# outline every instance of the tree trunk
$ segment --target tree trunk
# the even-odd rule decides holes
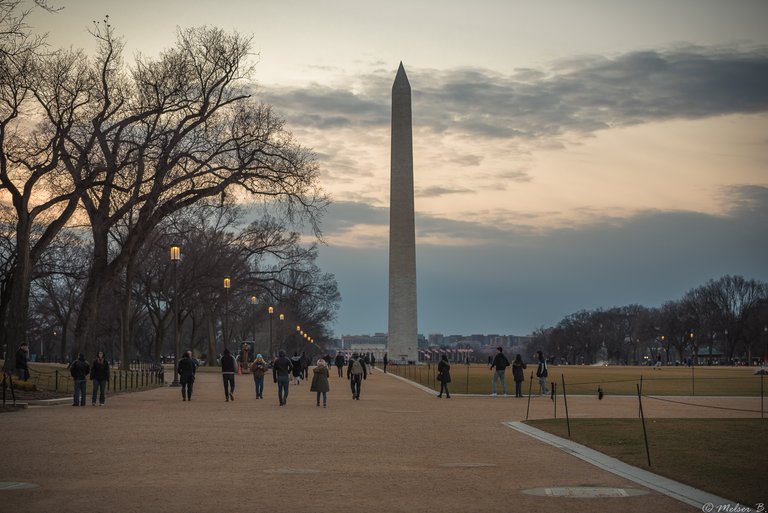
[[[125,285],[123,301],[123,307],[121,311],[120,351],[121,358],[121,362],[120,366],[121,370],[129,370],[128,354],[131,338],[131,325],[132,285],[135,271],[133,263],[130,261],[126,267],[125,276]]]
[[[216,333],[215,328],[214,321],[212,316],[206,316],[207,329],[208,333],[208,351],[207,366],[216,366],[216,359],[217,355],[216,346]]]
[[[29,292],[33,263],[31,257],[31,248],[29,243],[30,231],[30,220],[21,218],[16,225],[17,235],[16,260],[14,268],[11,272],[8,284],[7,304],[3,308],[4,317],[0,326],[0,345],[4,347],[6,352],[6,358],[4,364],[4,371],[11,374],[14,370],[15,359],[10,356],[14,354],[15,350],[26,338],[29,301]]]

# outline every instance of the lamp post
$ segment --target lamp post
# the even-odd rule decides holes
[[[172,269],[173,278],[174,296],[173,296],[174,340],[174,361],[173,380],[170,386],[172,387],[176,387],[180,386],[179,377],[177,373],[180,348],[180,343],[178,321],[178,294],[177,290],[178,286],[177,281],[177,266],[180,259],[180,248],[177,244],[170,247],[170,260],[172,261],[173,271]]]
[[[282,312],[279,315],[279,338],[281,346],[285,348],[285,337],[284,324],[285,316]]]
[[[228,340],[227,336],[228,320],[229,313],[228,308],[228,300],[229,290],[231,286],[231,280],[228,276],[224,278],[223,284],[225,291],[225,318],[223,328],[223,345],[224,349],[228,349]]]
[[[256,323],[257,317],[257,308],[256,310],[257,302],[257,297],[254,295],[250,297],[250,301],[253,307],[253,334],[254,352],[256,352],[256,337],[257,327]]]
[[[269,321],[269,344],[270,356],[273,356],[272,329],[272,317],[274,312],[274,308],[271,306],[268,307]]]

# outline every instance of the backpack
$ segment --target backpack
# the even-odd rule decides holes
[[[360,359],[355,359],[352,361],[351,374],[354,375],[361,375],[364,373],[362,365],[359,360]]]
[[[548,377],[548,372],[546,360],[545,360],[541,362],[540,361],[539,368],[537,371],[537,377]]]

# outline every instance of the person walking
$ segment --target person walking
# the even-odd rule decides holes
[[[536,374],[539,380],[540,389],[540,393],[543,397],[549,394],[549,390],[547,386],[548,368],[547,362],[543,355],[543,351],[537,351],[538,361],[538,365],[537,369]]]
[[[490,365],[490,370],[496,369],[492,380],[492,396],[497,397],[497,388],[496,384],[499,379],[501,382],[503,395],[506,396],[505,370],[510,365],[508,360],[504,354],[502,347],[497,347],[497,352]]]
[[[287,358],[284,351],[280,350],[278,354],[278,358],[273,362],[273,380],[278,386],[278,394],[280,406],[286,405],[289,388],[291,371],[293,366],[291,360]]]
[[[292,366],[292,375],[294,379],[294,384],[299,385],[303,376],[303,364],[302,357],[298,355],[298,353],[294,351],[294,355],[290,359]]]
[[[524,371],[527,367],[525,363],[523,362],[520,354],[517,354],[514,361],[512,365],[512,373],[515,384],[515,397],[523,397],[522,392],[522,384],[524,380]]]
[[[316,391],[316,406],[320,407],[320,398],[322,393],[323,407],[327,408],[327,393],[330,389],[329,380],[329,372],[327,364],[324,359],[320,359],[317,361],[317,365],[313,370],[313,378],[310,391]]]
[[[387,373],[388,359],[388,353],[385,353],[383,357],[383,369],[384,373]]]
[[[343,377],[343,368],[345,365],[345,359],[343,354],[339,351],[336,356],[335,359],[335,364],[337,368],[338,372],[338,377]]]
[[[448,358],[446,354],[443,354],[441,359],[437,367],[437,378],[441,383],[440,394],[436,397],[441,398],[444,390],[447,398],[450,398],[450,394],[448,390],[448,385],[451,381],[450,370],[450,363],[448,362]]]
[[[226,401],[227,402],[235,400],[234,394],[235,386],[235,375],[237,364],[235,357],[230,352],[228,348],[225,348],[221,360],[221,368]]]
[[[255,360],[251,363],[250,368],[254,380],[256,392],[256,399],[263,399],[264,377],[267,371],[268,367],[266,362],[263,358],[261,354],[257,354]]]
[[[183,401],[191,401],[197,366],[197,361],[192,356],[192,352],[188,349],[183,355],[178,364],[177,369],[177,374],[179,374],[179,380],[181,385],[181,389]]]
[[[28,343],[25,341],[20,344],[20,346],[15,354],[15,369],[19,380],[26,381],[29,377],[28,359],[29,349]]]
[[[307,356],[305,352],[302,352],[301,355],[302,375],[302,379],[305,380],[309,379],[308,376],[309,368],[311,365],[312,359],[308,356]]]
[[[359,400],[360,396],[362,381],[367,379],[367,369],[362,357],[357,353],[353,353],[347,368],[347,378],[350,382],[353,398],[353,400]]]
[[[96,406],[97,390],[99,393],[99,406],[104,406],[105,402],[105,391],[109,382],[110,374],[109,364],[105,359],[104,351],[98,351],[96,358],[92,363],[90,375],[92,383],[92,406]]]
[[[82,353],[78,353],[77,360],[72,363],[70,367],[70,373],[74,380],[74,399],[73,406],[85,406],[86,388],[86,378],[90,372],[90,367]]]

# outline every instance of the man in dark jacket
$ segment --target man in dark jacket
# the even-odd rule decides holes
[[[197,365],[197,361],[192,358],[191,351],[187,350],[180,360],[177,367],[177,372],[180,376],[181,389],[183,401],[191,400]]]
[[[293,368],[292,362],[285,356],[285,351],[280,350],[277,358],[273,363],[273,380],[278,386],[278,393],[280,406],[286,405],[290,380],[290,375]]]
[[[73,406],[85,406],[86,386],[86,378],[90,372],[89,364],[86,362],[83,354],[79,352],[77,360],[70,365],[70,372],[74,380],[74,399]]]
[[[22,342],[20,346],[15,355],[15,368],[19,379],[24,381],[29,378],[28,359],[29,347],[27,342]]]
[[[103,351],[98,351],[96,359],[92,363],[91,372],[90,374],[92,382],[92,405],[96,406],[97,391],[99,394],[99,405],[102,406],[105,404],[105,391],[110,378],[110,374],[109,363],[107,362]]]
[[[367,379],[367,368],[363,358],[356,353],[353,353],[352,357],[349,362],[347,370],[347,377],[350,382],[353,398],[355,400],[360,400],[361,385],[363,380]]]
[[[226,347],[225,347],[221,360],[221,368],[223,380],[226,402],[230,400],[234,401],[235,375],[237,363],[235,358]]]
[[[337,354],[335,358],[335,364],[337,368],[338,372],[338,377],[343,377],[343,368],[345,364],[345,359],[343,353],[339,352],[337,352]]]
[[[505,370],[510,364],[503,352],[502,347],[497,347],[497,352],[490,366],[490,370],[496,369],[492,380],[492,396],[497,396],[497,391],[496,384],[497,380],[501,380],[503,396],[506,396]]]

